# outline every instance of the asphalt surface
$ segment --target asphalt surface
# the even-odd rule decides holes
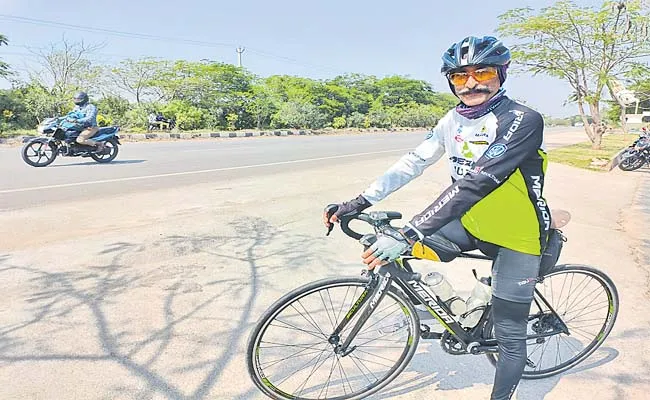
[[[136,142],[125,142],[120,148],[118,156],[111,164],[99,164],[88,158],[58,157],[49,167],[37,168],[29,166],[22,161],[19,147],[0,148],[0,211],[37,206],[66,200],[99,198],[113,195],[165,188],[172,188],[208,182],[226,185],[229,180],[239,177],[272,175],[283,171],[315,169],[332,165],[341,165],[341,173],[345,173],[345,165],[356,161],[373,159],[381,155],[392,154],[396,157],[418,145],[426,133],[422,132],[365,134],[353,135],[242,138],[148,143]],[[546,131],[546,144],[549,149],[586,139],[581,129],[550,129]]]
[[[354,197],[404,152],[418,144],[425,133],[412,133],[241,139],[124,144],[117,164],[99,165],[83,159],[61,159],[41,170],[23,164],[17,147],[0,149],[0,282],[0,383],[0,399],[144,399],[151,400],[264,399],[248,378],[246,366],[246,342],[255,323],[274,301],[296,287],[327,277],[358,276],[362,268],[359,243],[337,230],[325,237],[320,214],[325,203]],[[522,382],[517,400],[590,399],[612,400],[645,398],[650,391],[648,338],[650,329],[644,273],[630,250],[635,244],[628,227],[643,228],[635,214],[621,220],[621,210],[629,209],[640,182],[640,174],[592,172],[550,163],[544,194],[552,208],[569,209],[573,219],[563,230],[568,238],[560,262],[592,264],[612,276],[621,297],[621,311],[611,335],[591,357],[566,373],[546,379]],[[488,399],[495,371],[484,356],[452,356],[442,351],[438,342],[422,340],[408,369],[373,399]],[[443,161],[426,170],[423,176],[385,199],[376,209],[401,211],[406,219],[420,210],[449,184],[448,167]],[[472,269],[486,277],[490,263],[460,260],[447,264],[421,262],[414,266],[422,274],[433,268],[443,272],[461,297],[466,298],[474,284]],[[580,129],[569,133],[548,130],[547,142],[550,148],[586,139]]]

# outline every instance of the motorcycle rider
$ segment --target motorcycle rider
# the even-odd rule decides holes
[[[543,138],[544,123],[541,114],[507,97],[503,85],[511,59],[509,49],[499,40],[491,36],[477,37],[469,36],[454,44],[443,54],[441,71],[447,78],[450,89],[461,102],[443,117],[420,145],[399,160],[357,197],[341,204],[333,215],[323,213],[324,223],[328,228],[342,216],[356,214],[375,204],[417,177],[446,153],[450,165],[452,182],[433,202],[397,232],[378,233],[376,242],[362,254],[363,262],[371,269],[393,261],[402,254],[409,252],[416,241],[436,233],[455,243],[464,251],[477,249],[495,258],[492,265],[492,309],[499,354],[491,397],[492,400],[510,399],[519,383],[527,360],[526,332],[528,316],[540,265],[541,251],[545,248],[551,222],[549,209],[542,195],[547,161]]]
[[[95,146],[100,153],[105,147],[103,143],[94,141],[89,138],[96,134],[99,129],[97,122],[97,107],[93,104],[89,102],[89,98],[86,92],[80,91],[74,95],[73,100],[75,104],[73,111],[84,116],[74,121],[82,125],[83,129],[77,138],[76,142],[83,145],[91,146]]]

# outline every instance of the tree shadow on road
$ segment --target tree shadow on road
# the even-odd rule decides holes
[[[28,316],[20,322],[6,325],[0,322],[0,363],[10,367],[18,364],[51,361],[66,363],[81,361],[109,363],[120,366],[146,385],[115,381],[110,395],[146,398],[156,395],[171,399],[206,399],[247,338],[254,319],[251,312],[257,296],[263,287],[272,287],[274,283],[264,279],[264,275],[305,257],[304,248],[316,239],[310,237],[288,234],[258,218],[240,218],[227,227],[233,234],[206,236],[167,236],[145,243],[118,242],[109,245],[96,256],[98,261],[109,260],[105,263],[55,272],[45,266],[13,265],[10,255],[0,255],[0,280],[21,276],[24,282],[21,302],[26,305],[23,313]],[[136,293],[158,293],[161,301],[140,312],[158,315],[158,325],[140,327],[136,318],[121,314],[133,315],[125,298]],[[147,254],[172,254],[174,260],[197,253],[209,261],[202,264],[161,266],[148,271],[136,262]],[[67,351],[59,346],[54,338],[63,336],[68,343],[82,332],[95,338],[92,348]],[[240,375],[241,382],[229,387],[243,392],[252,386]],[[217,302],[233,304],[227,311],[217,308]],[[191,350],[187,355],[175,353],[180,346]],[[188,385],[185,375],[190,375],[195,385]],[[228,271],[227,267],[237,267],[237,272]],[[184,384],[174,383],[177,379]]]

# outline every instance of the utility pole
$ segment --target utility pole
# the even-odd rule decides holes
[[[238,67],[240,67],[242,66],[241,59],[241,55],[245,50],[245,48],[239,47],[236,50],[238,54]]]

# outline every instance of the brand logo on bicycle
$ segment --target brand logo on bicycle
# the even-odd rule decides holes
[[[376,307],[377,303],[385,290],[387,286],[391,276],[391,274],[387,272],[385,275],[384,279],[382,281],[378,291],[371,301],[370,304],[371,309],[373,309]]]
[[[416,292],[426,303],[442,320],[448,323],[452,323],[456,322],[452,317],[447,314],[420,284],[416,281],[410,282],[410,284]]]

